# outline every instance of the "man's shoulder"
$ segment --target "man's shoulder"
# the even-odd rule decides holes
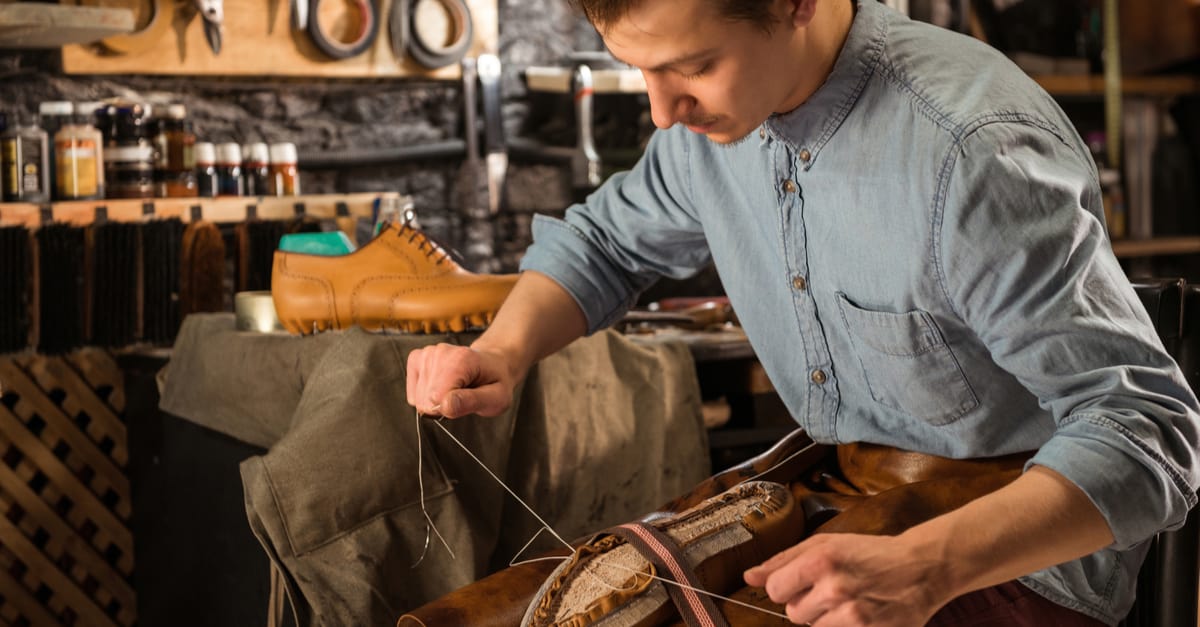
[[[882,78],[924,113],[956,135],[993,119],[1031,119],[1058,125],[1062,120],[1061,112],[1050,96],[1029,76],[998,50],[972,37],[917,21],[897,20],[891,25],[878,70]]]

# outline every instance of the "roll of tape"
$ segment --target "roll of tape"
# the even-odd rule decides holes
[[[243,331],[251,331],[265,333],[285,330],[278,318],[270,291],[247,291],[236,293],[234,305],[236,329]]]
[[[465,0],[397,0],[389,22],[389,34],[392,39],[392,48],[398,59],[406,52],[421,65],[429,69],[435,69],[459,62],[469,50],[473,40],[473,18]]]
[[[377,38],[380,26],[379,11],[379,0],[354,0],[362,18],[359,31],[352,41],[344,42],[328,36],[322,27],[319,9],[322,0],[310,0],[308,16],[308,32],[316,47],[329,57],[335,59],[343,59],[358,55],[370,48]]]

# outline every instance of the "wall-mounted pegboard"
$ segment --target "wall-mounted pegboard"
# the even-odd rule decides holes
[[[360,54],[344,59],[332,59],[322,52],[307,31],[292,29],[293,0],[223,0],[224,18],[220,52],[215,54],[206,38],[204,23],[191,0],[120,0],[136,10],[142,41],[130,45],[127,40],[114,48],[100,43],[63,46],[63,71],[69,74],[120,74],[358,78],[410,77],[453,79],[461,75],[457,62],[432,70],[415,61],[410,52],[399,58],[394,54],[388,26],[391,13],[401,0],[368,0],[379,7],[380,28],[374,42]],[[498,35],[497,0],[465,0],[472,24],[468,56],[496,52]],[[413,8],[414,21],[427,32],[444,33],[448,46],[458,35],[455,2],[444,0],[406,0]],[[333,35],[346,35],[362,26],[351,2],[344,0],[320,1],[320,15],[310,14],[308,19],[321,19]],[[102,0],[63,0],[64,3],[93,4]],[[161,21],[154,25],[155,13]],[[146,35],[153,39],[147,46]]]

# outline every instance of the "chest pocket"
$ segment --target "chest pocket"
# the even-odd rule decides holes
[[[840,312],[863,370],[871,396],[875,402],[906,413],[934,425],[946,425],[960,418],[978,405],[978,399],[962,372],[957,360],[928,313],[918,310],[902,313],[875,311],[861,308],[854,304],[841,292],[837,296]]]

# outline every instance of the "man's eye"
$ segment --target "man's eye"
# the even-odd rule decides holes
[[[682,75],[684,79],[693,80],[699,78],[705,74],[711,67],[711,63],[706,63],[694,72],[688,73],[683,73]]]

